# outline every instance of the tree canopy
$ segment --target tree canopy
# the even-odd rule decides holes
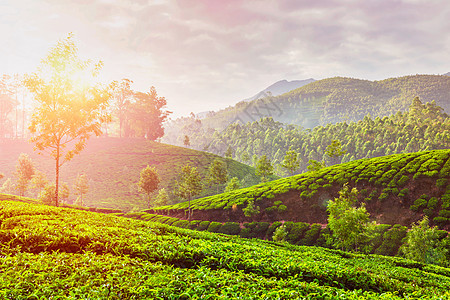
[[[54,205],[58,206],[59,172],[60,167],[82,151],[88,138],[92,135],[102,135],[101,124],[109,121],[109,115],[105,113],[110,96],[109,89],[97,81],[97,77],[102,67],[102,62],[93,63],[89,60],[82,60],[78,55],[78,49],[75,44],[72,33],[67,38],[59,41],[41,62],[36,72],[25,77],[24,84],[34,96],[35,106],[30,122],[29,130],[34,135],[31,139],[39,153],[47,152],[55,161],[56,180]]]

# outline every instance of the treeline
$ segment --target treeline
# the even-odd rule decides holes
[[[374,118],[368,115],[358,122],[344,122],[322,126],[318,126],[313,129],[303,129],[298,126],[285,124],[275,121],[271,118],[264,118],[260,120],[244,124],[234,123],[227,127],[223,132],[203,130],[200,121],[195,131],[190,131],[190,143],[197,148],[222,155],[226,152],[232,152],[235,159],[248,164],[254,164],[260,156],[266,155],[272,162],[278,175],[283,175],[281,164],[289,148],[297,152],[300,163],[297,173],[306,171],[310,160],[322,161],[329,165],[364,158],[368,158],[400,153],[416,152],[425,150],[444,149],[450,147],[450,117],[434,102],[423,104],[417,96],[410,105],[408,111],[397,113],[388,117],[378,117]],[[339,141],[345,154],[338,157],[331,157],[325,153],[327,148],[335,140]]]
[[[103,133],[108,136],[129,137],[144,137],[150,140],[156,140],[164,135],[164,129],[163,124],[171,112],[166,109],[167,102],[165,98],[158,95],[155,87],[152,86],[147,92],[138,91],[131,88],[133,81],[127,79],[123,79],[120,81],[114,81],[108,86],[109,100],[106,114],[110,117],[109,122],[105,122],[102,126]],[[30,96],[24,85],[24,77],[17,74],[12,76],[4,74],[0,76],[0,138],[25,138],[31,136],[28,129],[30,118],[32,113],[30,109],[26,104]]]

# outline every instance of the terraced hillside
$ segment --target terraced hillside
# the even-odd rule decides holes
[[[213,160],[218,158],[226,163],[230,177],[237,177],[244,180],[243,184],[249,186],[260,181],[255,174],[254,169],[244,164],[207,153],[179,147],[172,146],[140,139],[99,138],[90,140],[86,148],[83,152],[61,168],[61,181],[66,182],[72,187],[77,175],[84,172],[89,179],[89,192],[85,198],[85,204],[89,206],[122,209],[127,211],[133,209],[145,209],[145,202],[138,193],[136,184],[139,180],[140,171],[148,165],[155,166],[162,180],[160,187],[165,188],[170,193],[182,166],[188,163],[199,168],[200,173],[205,177],[208,169]],[[50,180],[54,181],[54,162],[46,156],[39,155],[32,150],[32,145],[25,141],[5,140],[0,142],[0,170],[6,177],[0,181],[0,186],[8,177],[12,177],[20,153],[25,153],[30,156],[38,169],[46,174]],[[216,192],[215,186],[206,185],[202,196],[210,195]],[[77,198],[72,192],[71,199]],[[180,201],[172,196],[174,201]]]
[[[313,223],[326,223],[327,218],[326,209],[327,201],[338,196],[338,192],[345,183],[360,190],[359,200],[365,202],[372,217],[380,223],[408,225],[420,219],[423,215],[427,215],[433,223],[446,230],[450,230],[450,150],[435,150],[405,154],[399,154],[375,158],[358,160],[325,168],[315,172],[310,172],[261,184],[251,187],[192,201],[193,219],[223,222],[250,222],[255,221],[274,222],[279,220]],[[157,208],[148,212],[184,219],[188,204],[184,202],[179,204]],[[254,201],[255,205],[260,207],[260,212],[252,217],[246,217],[243,211],[248,205],[249,201]]]
[[[0,298],[5,299],[223,299],[443,299],[449,299],[450,269],[397,258],[374,255],[362,255],[316,247],[296,246],[257,240],[251,240],[205,232],[197,232],[156,223],[145,222],[83,211],[8,201],[0,201]]]

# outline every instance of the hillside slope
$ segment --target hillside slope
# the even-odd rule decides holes
[[[99,138],[90,140],[85,150],[71,161],[64,165],[61,170],[61,181],[67,182],[72,186],[78,174],[85,172],[89,180],[89,192],[85,199],[85,205],[92,206],[127,210],[145,208],[145,202],[139,194],[136,184],[139,180],[140,171],[148,165],[155,166],[161,178],[160,188],[165,188],[169,192],[173,189],[174,183],[182,167],[188,163],[198,168],[204,178],[207,170],[214,159],[218,158],[226,163],[230,177],[237,177],[244,181],[244,185],[249,186],[260,181],[256,176],[253,168],[230,159],[226,159],[212,154],[139,139]],[[54,182],[54,162],[46,156],[39,155],[32,150],[32,145],[24,141],[3,140],[0,145],[0,171],[6,175],[0,184],[12,176],[20,153],[25,153],[30,156],[38,169],[46,174],[50,180]],[[205,189],[202,196],[215,194],[215,187],[208,186],[205,181]],[[71,199],[77,198],[72,193]],[[178,198],[173,201],[180,201]]]
[[[113,216],[53,207],[6,201],[0,201],[0,297],[7,299],[23,299],[33,297],[39,299],[213,299],[324,299],[411,299],[443,299],[449,297],[450,269],[410,261],[399,258],[356,254],[316,247],[294,246],[257,240],[250,240],[204,232],[197,232],[155,223],[149,223]]]
[[[443,108],[445,113],[450,113],[450,77],[443,75],[416,75],[375,81],[337,77],[315,81],[304,86],[279,96],[261,99],[248,102],[241,102],[232,107],[210,114],[199,123],[195,118],[181,118],[168,123],[166,127],[166,134],[162,141],[174,145],[182,143],[180,136],[188,135],[200,129],[206,132],[221,131],[234,122],[246,123],[256,121],[263,117],[271,117],[276,121],[301,126],[307,128],[345,121],[359,121],[369,114],[373,117],[381,117],[391,115],[407,109],[414,98],[418,96],[423,103],[434,101]]]
[[[326,205],[328,200],[336,197],[343,184],[348,183],[350,187],[355,187],[360,191],[359,200],[365,202],[372,218],[380,223],[408,225],[420,219],[424,214],[429,216],[433,223],[446,230],[450,230],[450,150],[437,150],[423,152],[394,155],[369,159],[364,159],[325,168],[315,172],[310,172],[226,193],[191,201],[194,219],[204,220],[244,222],[259,221],[273,222],[278,220],[313,223],[326,223],[327,219]],[[182,218],[187,207],[187,202],[161,207],[151,212]],[[246,207],[251,199],[260,207],[260,213],[252,217],[245,217],[242,209]]]

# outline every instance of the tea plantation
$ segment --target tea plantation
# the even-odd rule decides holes
[[[449,299],[450,269],[410,261],[399,258],[349,253],[317,247],[297,246],[254,239],[246,239],[215,233],[194,231],[151,222],[147,222],[67,208],[59,208],[21,202],[0,200],[0,299],[7,299],[406,299]]]
[[[426,214],[434,225],[446,230],[450,230],[450,149],[393,155],[353,161],[328,167],[314,172],[309,172],[230,192],[191,201],[194,219],[224,222],[230,221],[239,222],[265,221],[270,223],[282,220],[295,222],[326,223],[326,205],[328,200],[337,197],[342,186],[347,183],[360,191],[359,200],[365,202],[372,217],[380,223],[399,224],[408,226]],[[187,201],[173,205],[155,208],[146,212],[180,218],[184,218],[188,207]],[[251,217],[246,217],[242,211],[251,201],[260,208],[258,213]]]

